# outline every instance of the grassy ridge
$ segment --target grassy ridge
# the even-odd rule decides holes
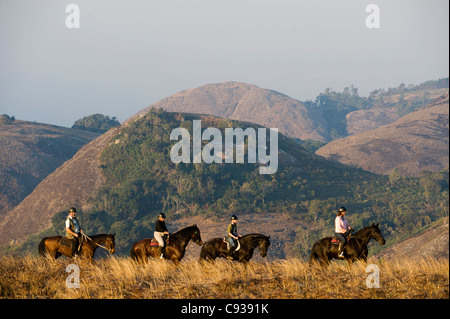
[[[357,263],[349,267],[346,263],[336,262],[326,269],[310,267],[307,262],[298,259],[278,260],[271,262],[253,262],[246,266],[222,260],[214,264],[200,263],[196,260],[185,260],[177,267],[166,261],[152,260],[146,265],[138,265],[129,258],[113,258],[101,259],[92,265],[80,260],[74,262],[80,269],[80,288],[66,288],[66,278],[70,275],[65,269],[72,261],[65,259],[50,261],[36,257],[29,256],[21,258],[5,257],[0,258],[0,298],[49,298],[53,299],[66,298],[109,298],[129,299],[142,298],[172,298],[179,299],[190,298],[219,299],[223,298],[300,299],[330,299],[339,298],[362,299],[429,299],[449,299],[449,260],[424,259],[420,260],[403,259],[395,261],[368,260],[378,266],[380,271],[379,282],[381,288],[368,288],[365,281],[372,272],[366,272],[366,263]]]

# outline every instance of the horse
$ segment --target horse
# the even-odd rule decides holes
[[[115,234],[98,234],[90,237],[84,236],[86,235],[81,235],[83,240],[80,254],[82,258],[86,258],[91,261],[93,260],[96,249],[100,247],[107,249],[110,254],[114,254],[115,250]],[[47,256],[55,260],[63,255],[69,258],[72,258],[72,251],[71,247],[63,246],[60,245],[61,236],[55,236],[51,237],[46,237],[41,240],[38,248],[40,256],[45,257]]]
[[[369,242],[372,238],[383,246],[386,242],[379,228],[379,222],[375,226],[374,222],[371,226],[367,226],[361,229],[349,237],[344,249],[344,258],[351,265],[354,261],[361,260],[367,263],[368,249],[367,247]],[[309,263],[311,265],[315,262],[319,261],[322,266],[329,266],[331,259],[342,259],[338,257],[338,244],[331,243],[332,237],[327,237],[321,239],[314,244],[311,251]]]
[[[175,233],[170,235],[169,241],[165,249],[165,254],[164,258],[172,261],[176,266],[184,256],[187,245],[191,240],[200,246],[203,244],[199,228],[195,225],[184,228]],[[130,251],[130,257],[140,263],[147,263],[149,256],[156,258],[160,257],[158,253],[158,245],[152,245],[152,239],[148,238],[145,238],[133,244],[133,245]]]
[[[240,262],[247,263],[253,257],[253,253],[256,248],[259,248],[261,257],[265,257],[267,255],[267,251],[270,244],[270,236],[266,236],[261,234],[247,234],[239,239],[240,245],[240,249],[232,254],[233,260]],[[227,248],[227,244],[223,238],[213,238],[203,244],[200,255],[200,261],[214,261],[218,257],[227,258],[228,249]]]

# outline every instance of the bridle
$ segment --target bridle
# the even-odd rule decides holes
[[[88,236],[83,233],[82,232],[82,236],[86,238],[86,239],[90,241],[99,247],[100,247],[106,250],[107,250],[110,254],[112,249],[110,249],[102,245],[97,243],[94,241]]]

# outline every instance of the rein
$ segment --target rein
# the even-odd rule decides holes
[[[357,235],[356,236],[356,231],[355,234],[351,234],[348,238],[349,239],[353,238],[354,239],[359,239],[354,241],[358,244],[359,248],[362,248],[362,241],[363,241],[367,238],[365,236],[364,238],[361,234]],[[372,236],[370,234],[368,237],[368,240],[369,242]],[[360,240],[361,240],[361,242],[359,241]]]
[[[108,251],[109,253],[109,249],[102,245],[97,243],[94,241],[88,236],[83,233],[82,236],[86,238],[88,240],[92,242],[98,246]]]

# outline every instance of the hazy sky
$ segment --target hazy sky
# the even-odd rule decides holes
[[[297,0],[84,0],[0,0],[0,114],[14,115],[19,119],[69,126],[83,116],[98,113],[115,116],[122,121],[149,105],[173,93],[205,84],[227,81],[239,81],[278,91],[300,100],[313,99],[328,86],[338,92],[347,86],[353,85],[366,97],[373,89],[395,87],[401,83],[414,84],[449,76],[449,0],[348,0],[301,1]],[[70,3],[77,4],[80,10],[80,28],[66,28],[66,8]],[[380,28],[366,28],[366,5],[377,4],[380,9]]]

